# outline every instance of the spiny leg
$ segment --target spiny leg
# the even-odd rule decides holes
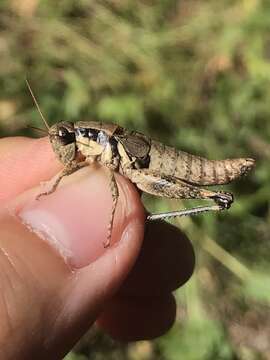
[[[119,195],[119,192],[117,184],[115,178],[113,170],[109,169],[109,173],[110,175],[109,179],[110,185],[110,189],[112,197],[112,207],[111,214],[109,222],[108,231],[107,237],[103,244],[105,248],[109,246],[111,241],[112,230],[114,219],[115,212],[118,199]]]
[[[89,163],[85,161],[77,163],[78,162],[72,162],[64,167],[64,168],[57,177],[54,182],[50,189],[37,195],[36,200],[40,199],[40,197],[53,193],[56,189],[63,177],[70,175],[80,169],[88,165],[89,165]]]
[[[146,219],[150,221],[167,219],[170,218],[181,217],[191,215],[196,215],[204,212],[213,211],[220,211],[224,209],[225,208],[222,208],[218,205],[213,205],[211,206],[201,206],[188,209],[185,209],[177,211],[168,212],[155,214],[151,214],[147,215]]]
[[[136,170],[132,169],[126,170],[126,176],[128,176],[132,182],[136,184],[138,188],[145,192],[158,196],[170,198],[193,199],[210,199],[215,201],[216,205],[185,209],[179,211],[160,214],[156,214],[148,215],[147,220],[155,220],[178,216],[182,216],[198,214],[202,212],[211,211],[219,211],[229,208],[233,201],[233,196],[231,193],[219,191],[212,191],[197,187],[193,185],[186,183],[180,179],[169,176],[160,175],[159,173],[145,169]]]

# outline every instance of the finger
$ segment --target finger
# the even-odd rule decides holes
[[[166,291],[170,291],[183,284],[189,278],[192,273],[194,265],[194,255],[192,247],[188,240],[180,231],[164,222],[160,224],[156,222],[149,222],[148,228],[145,242],[141,254],[124,290],[133,293],[135,292],[147,295]],[[10,197],[36,185],[41,181],[52,177],[59,169],[60,164],[56,160],[53,152],[49,143],[48,138],[43,138],[38,140],[23,138],[8,138],[0,140],[0,164],[2,164],[0,171],[0,200],[3,205],[3,199]],[[18,182],[18,174],[20,174],[20,178]]]
[[[154,270],[159,268],[161,264],[161,269],[163,269],[162,264],[163,263],[158,260],[160,257],[158,255],[156,261],[149,261],[150,269],[150,273],[153,274],[153,277],[149,276],[147,281],[144,281],[144,276],[141,277],[136,275],[132,275],[131,278],[132,280],[127,282],[130,284],[127,288],[127,293],[131,290],[130,294],[134,293],[138,296],[143,295],[143,296],[158,293],[158,294],[166,292],[166,291],[175,288],[179,284],[185,281],[185,279],[190,275],[184,275],[190,273],[187,266],[187,271],[183,265],[183,272],[179,270],[175,275],[172,270],[171,273],[172,277],[169,281],[169,275],[168,278],[168,282],[161,280],[165,277],[160,275]],[[152,245],[157,249],[159,248],[159,244],[157,244],[155,233],[158,232],[158,235],[164,234],[166,240],[171,236],[176,240],[177,244],[179,244],[179,233],[174,232],[174,234],[170,230],[166,229],[166,224],[164,230],[160,233],[159,231],[153,232],[150,228],[150,239],[155,242],[156,243],[149,246],[145,246],[150,251],[143,252],[140,260],[136,266],[134,273],[144,273],[144,275],[148,273],[147,264],[148,260],[147,259],[149,255],[153,259],[153,254],[151,250]],[[44,160],[42,163],[41,167],[44,167],[43,171],[46,173],[46,165],[48,168],[48,163],[47,159],[51,156],[46,156],[47,152],[41,151]],[[35,170],[32,174],[35,178],[35,183],[38,183],[39,181],[44,179],[44,175],[42,175],[42,172],[37,171],[36,173]],[[183,249],[183,258],[185,253],[187,255],[186,259],[191,259],[189,248],[190,244],[188,242],[187,248],[187,252],[185,246],[181,246]],[[156,325],[156,332],[162,331],[167,328],[163,326],[163,321],[160,321],[160,327]],[[15,177],[18,167],[14,167],[10,173]],[[174,247],[167,247],[170,248],[173,255],[181,253],[181,251],[177,251],[173,251]],[[145,262],[145,269],[141,266],[137,265]],[[159,321],[160,313],[156,314],[157,322]],[[16,152],[17,156],[19,156],[19,152]],[[163,246],[167,242],[162,242]],[[151,286],[153,282],[156,286]],[[106,313],[107,314],[111,313],[108,310]],[[153,263],[157,266],[152,267]],[[105,320],[106,315],[102,316]],[[168,273],[170,272],[170,268],[168,268]],[[30,168],[34,169],[35,165]],[[169,261],[169,265],[173,262]],[[58,162],[54,161],[55,165]],[[164,288],[163,284],[167,285]],[[159,236],[160,241],[162,237]],[[159,251],[156,253],[160,255]],[[192,260],[188,263],[191,264]],[[168,293],[166,296],[170,296]],[[139,271],[136,270],[138,267]],[[172,244],[175,242],[173,240]],[[161,250],[163,248],[161,245]],[[80,220],[77,222],[80,223]],[[155,227],[155,224],[152,225]],[[134,286],[134,289],[131,288]],[[161,252],[162,255],[163,250]],[[169,312],[165,312],[169,314]]]
[[[49,179],[59,171],[61,167],[60,163],[57,161],[50,144],[48,138],[34,139],[19,137],[12,137],[8,138],[0,139],[0,200],[1,206],[6,201],[28,189],[38,185],[40,181]]]
[[[135,265],[129,274],[112,303],[109,303],[98,322],[101,327],[112,336],[120,340],[126,340],[130,341],[154,338],[163,334],[171,327],[175,319],[175,303],[171,291],[182,285],[192,275],[195,260],[192,245],[180,230],[170,224],[163,222],[148,222],[144,241],[138,258]]]
[[[132,186],[121,177],[117,177],[120,195],[115,217],[112,239],[113,245],[105,250],[102,244],[106,236],[112,201],[106,174],[103,170],[92,171],[87,168],[70,176],[56,192],[38,201],[35,200],[36,189],[30,190],[8,205],[8,211],[2,211],[0,219],[0,281],[2,289],[0,296],[0,314],[1,318],[0,345],[2,358],[62,358],[95,320],[105,304],[117,290],[132,267],[139,252],[142,240],[144,221],[144,214],[138,195]]]
[[[134,270],[130,275],[128,280],[123,288],[124,293],[147,295],[153,295],[162,293],[173,290],[186,282],[192,273],[194,265],[194,253],[191,245],[188,239],[174,227],[166,223],[149,222],[146,238],[143,248]],[[1,204],[3,204],[3,199],[11,197],[37,184],[41,181],[51,177],[58,170],[60,165],[57,161],[49,143],[48,138],[44,138],[36,140],[24,138],[9,138],[0,140],[0,158],[2,165],[0,169],[0,196]],[[18,174],[20,174],[20,178],[18,182]]]
[[[133,341],[151,339],[163,335],[172,325],[175,320],[176,310],[176,305],[175,300],[172,294],[168,294],[160,297],[137,298],[118,296],[112,299],[98,320],[98,325],[103,328],[114,338],[123,341]]]
[[[163,221],[159,222],[152,221],[147,223],[145,233],[145,237],[140,254],[133,269],[129,274],[120,291],[123,295],[150,296],[159,296],[170,292],[176,289],[185,283],[189,279],[193,272],[195,264],[195,257],[192,245],[186,236],[176,227]]]

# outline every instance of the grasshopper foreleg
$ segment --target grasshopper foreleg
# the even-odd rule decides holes
[[[50,189],[37,195],[36,200],[40,199],[40,197],[47,195],[48,195],[54,192],[62,179],[66,176],[70,175],[80,169],[84,167],[89,165],[89,163],[85,161],[79,163],[74,161],[66,165],[56,178],[53,184]]]
[[[139,189],[150,194],[163,197],[179,199],[210,199],[215,201],[216,205],[185,209],[179,211],[160,214],[156,214],[148,215],[147,220],[154,220],[171,217],[193,215],[208,211],[218,211],[229,208],[233,201],[233,194],[226,192],[211,191],[187,183],[177,178],[169,176],[161,175],[157,172],[142,169],[138,170],[131,169],[126,171],[126,174],[132,182],[136,184]]]

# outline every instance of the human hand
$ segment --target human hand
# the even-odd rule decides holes
[[[7,138],[0,141],[0,314],[1,321],[0,334],[0,359],[61,359],[95,321],[112,337],[126,341],[151,338],[161,335],[169,329],[175,319],[175,304],[172,291],[187,281],[192,273],[194,265],[194,255],[191,244],[179,230],[167,223],[152,223],[147,226],[145,239],[143,240],[145,215],[139,196],[133,185],[120,175],[116,177],[120,192],[114,223],[111,247],[103,249],[103,241],[106,237],[112,201],[105,170],[85,168],[66,178],[53,194],[34,200],[41,190],[35,187],[44,179],[49,179],[61,169],[61,165],[56,161],[47,138],[37,140],[22,138]]]

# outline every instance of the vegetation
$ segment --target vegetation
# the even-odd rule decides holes
[[[270,359],[270,243],[269,239],[270,227],[269,199],[270,195],[270,63],[270,2],[266,0],[139,0],[97,0],[93,1],[79,0],[26,0],[22,1],[0,1],[0,129],[2,136],[26,133],[26,125],[40,126],[40,119],[33,105],[25,84],[25,76],[29,79],[50,124],[63,119],[74,121],[91,119],[116,122],[126,127],[137,129],[155,138],[184,150],[211,158],[254,156],[257,160],[257,169],[251,176],[228,187],[237,195],[237,200],[229,213],[180,220],[181,226],[194,243],[197,261],[195,274],[188,284],[176,292],[178,303],[178,319],[173,329],[166,336],[151,342],[142,342],[125,346],[116,343],[93,330],[65,359],[74,360],[97,359],[231,360]],[[154,209],[178,208],[183,204],[150,199],[147,203]]]

